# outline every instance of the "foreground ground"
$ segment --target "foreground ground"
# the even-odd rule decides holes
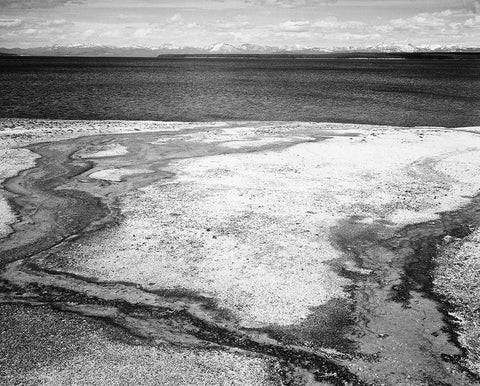
[[[4,120],[0,122],[0,171],[4,189],[0,198],[1,334],[2,338],[0,379],[6,384],[206,384],[351,384],[426,385],[430,384],[477,385],[480,359],[478,348],[478,252],[480,139],[476,129],[406,128],[300,123],[179,123]]]

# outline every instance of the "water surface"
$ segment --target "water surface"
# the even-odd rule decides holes
[[[411,126],[419,125],[458,126],[480,125],[480,59],[412,59],[396,60],[367,59],[277,58],[57,58],[17,57],[0,59],[0,117],[48,118],[59,119],[105,119],[199,121],[232,120],[288,120],[327,122],[346,122]]]

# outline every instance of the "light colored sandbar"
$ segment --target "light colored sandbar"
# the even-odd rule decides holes
[[[188,123],[176,122],[130,121],[105,121],[59,120],[0,118],[0,183],[23,170],[33,167],[38,156],[27,149],[21,147],[43,142],[57,141],[91,135],[112,134],[122,134],[142,132],[173,132],[181,130],[204,128],[221,128],[229,125],[224,122]],[[0,188],[0,237],[4,237],[11,233],[10,225],[17,220],[7,203],[5,193]],[[86,156],[90,158],[109,157],[125,154],[126,150],[111,143],[98,150],[97,154],[90,154],[92,149],[87,149],[76,156]]]
[[[187,141],[231,143],[236,140],[255,142],[298,135],[299,130],[331,130],[331,138],[318,142],[307,142],[287,148],[203,157],[173,162],[167,168],[177,176],[167,182],[157,183],[125,195],[120,202],[124,219],[119,227],[103,231],[72,247],[66,257],[77,262],[77,273],[91,275],[103,280],[133,281],[151,289],[180,288],[202,293],[213,298],[240,320],[242,325],[251,327],[271,324],[288,325],[300,323],[311,313],[311,309],[346,295],[343,288],[352,283],[333,272],[327,263],[343,256],[331,239],[330,229],[347,217],[356,216],[366,223],[381,221],[389,223],[392,230],[405,225],[437,218],[439,212],[456,208],[468,202],[468,197],[477,193],[477,167],[480,163],[480,137],[474,134],[450,130],[420,128],[414,129],[352,125],[280,123],[253,123],[238,127],[222,127],[215,131],[182,134]]]
[[[238,147],[238,140],[260,128],[270,133],[307,127],[319,127],[315,124],[292,122],[272,122],[268,123],[256,122],[167,122],[145,121],[97,121],[0,118],[0,183],[26,169],[33,167],[38,156],[29,150],[22,147],[38,143],[64,140],[83,136],[109,134],[122,134],[148,132],[175,133],[175,132],[192,130],[192,134],[184,137],[189,140],[194,141],[200,140],[210,142],[234,140],[229,146]],[[17,221],[7,202],[5,192],[0,189],[0,237],[4,237],[11,233],[10,225]],[[106,144],[103,148],[94,150],[86,148],[74,156],[93,158],[112,157],[127,154],[128,150],[116,144]],[[321,125],[322,128],[342,129],[342,125],[335,124]],[[159,143],[168,143],[168,137],[164,139],[158,139]],[[194,133],[194,130],[206,130],[203,134]],[[228,133],[223,132],[225,128],[229,129]],[[356,125],[350,125],[352,129]]]
[[[382,224],[384,231],[392,234],[405,225],[437,219],[440,212],[453,210],[462,206],[479,191],[478,170],[480,163],[480,137],[477,129],[405,128],[355,125],[271,122],[200,124],[166,123],[22,121],[0,130],[4,178],[32,165],[36,156],[27,150],[15,146],[95,134],[113,134],[157,131],[163,133],[149,142],[160,156],[173,140],[182,142],[187,150],[191,144],[223,147],[216,155],[189,157],[170,162],[166,169],[174,178],[160,179],[146,187],[130,191],[119,198],[122,220],[121,224],[83,238],[62,251],[62,258],[73,263],[69,271],[99,279],[133,282],[151,290],[180,289],[210,297],[236,318],[240,326],[253,327],[301,325],[316,309],[338,299],[347,298],[344,287],[353,283],[332,269],[332,262],[348,259],[332,237],[332,229],[353,216],[362,224]],[[93,172],[107,177],[113,168],[135,169],[134,163],[128,164],[127,153],[111,154],[107,162],[96,154],[133,145],[138,138],[131,138],[121,145],[119,137],[113,137],[106,147],[90,154],[96,165]],[[356,273],[367,274],[348,261],[342,267]],[[123,173],[117,184],[126,183],[130,176]],[[321,130],[325,139],[317,141],[313,134]],[[438,285],[439,291],[448,292],[448,288]],[[401,364],[408,370],[408,358]]]
[[[128,149],[124,146],[116,144],[107,144],[99,148],[97,147],[90,149],[85,149],[85,150],[75,154],[75,156],[82,158],[96,158],[113,157],[128,154]]]
[[[298,145],[281,151],[216,156],[178,162],[171,166],[177,176],[172,183],[154,185],[126,196],[122,202],[125,220],[119,228],[101,234],[71,251],[71,256],[88,255],[96,258],[86,260],[84,268],[102,279],[117,280],[131,280],[152,288],[186,288],[213,296],[220,301],[220,305],[235,313],[246,327],[270,323],[287,325],[298,323],[310,314],[310,309],[337,297],[346,296],[341,288],[350,283],[331,271],[326,263],[343,255],[331,242],[329,229],[342,219],[354,215],[375,221],[386,220],[397,226],[437,218],[437,212],[468,202],[463,196],[477,193],[476,166],[480,164],[480,138],[459,133],[448,132],[427,134],[422,142],[416,132],[387,130],[362,142],[362,138],[337,137],[323,142]]]
[[[112,169],[103,169],[90,174],[88,177],[97,179],[110,181],[117,182],[121,181],[123,177],[132,175],[139,174],[151,173],[153,171],[146,169],[137,169],[117,168]]]

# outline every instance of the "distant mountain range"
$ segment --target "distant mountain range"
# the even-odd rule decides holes
[[[224,55],[228,54],[239,55],[256,55],[265,54],[274,55],[278,54],[289,55],[313,55],[343,53],[402,53],[443,52],[480,52],[480,48],[451,45],[444,46],[436,45],[424,45],[420,46],[395,44],[381,44],[373,46],[353,47],[355,46],[326,48],[294,46],[278,47],[249,44],[233,45],[226,43],[217,43],[201,47],[177,46],[166,44],[155,47],[131,46],[115,46],[80,44],[64,46],[55,45],[51,46],[28,48],[0,48],[0,53],[4,55],[53,56],[89,56],[112,57],[154,57],[162,55]]]

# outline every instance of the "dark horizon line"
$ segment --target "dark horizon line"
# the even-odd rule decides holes
[[[230,53],[214,53],[170,54],[160,54],[156,56],[125,56],[103,55],[30,55],[0,52],[0,56],[4,58],[10,57],[17,58],[113,58],[131,58],[144,59],[167,58],[263,58],[350,58],[368,57],[373,59],[382,57],[401,58],[413,58],[420,57],[441,58],[448,59],[449,57],[474,56],[480,56],[480,49],[477,51],[443,51],[389,52],[355,51],[332,52],[320,53]]]

